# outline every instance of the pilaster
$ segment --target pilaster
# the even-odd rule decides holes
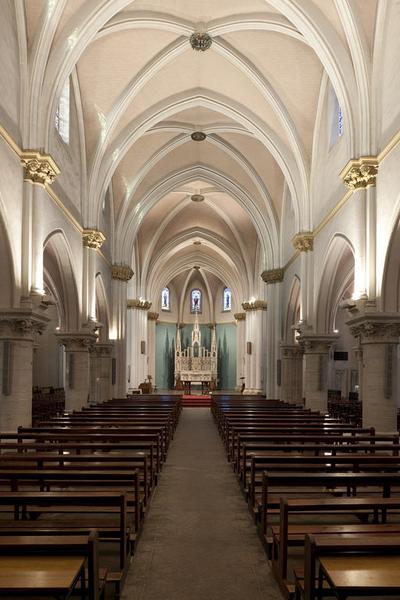
[[[101,248],[106,238],[102,232],[96,229],[84,229],[82,234],[83,252],[83,322],[94,322],[96,319],[96,297],[95,286],[96,264],[96,259],[95,252]]]
[[[311,232],[300,232],[295,235],[292,241],[294,248],[300,253],[301,275],[301,292],[300,313],[300,317],[303,322],[312,322],[313,314],[313,293],[314,289],[313,282],[313,270],[314,262],[313,258],[314,238],[314,234]]]
[[[0,316],[0,427],[2,431],[15,432],[18,426],[32,426],[32,372],[33,350],[36,337],[43,332],[49,320],[42,312],[35,312],[30,309],[0,309]]]
[[[246,346],[245,342],[246,326],[246,312],[236,313],[235,312],[234,316],[236,323],[236,346],[237,350],[236,357],[236,390],[240,391],[242,387],[242,382],[245,381],[245,373],[246,369],[245,360]]]
[[[75,332],[59,332],[55,334],[60,344],[64,345],[66,358],[66,382],[65,386],[66,402],[66,411],[81,410],[83,406],[88,406],[90,399],[90,386],[91,364],[90,352],[96,343],[97,338],[94,333],[81,331]]]
[[[246,328],[245,379],[245,388],[244,393],[249,394],[259,394],[263,393],[263,360],[262,344],[265,337],[267,303],[263,300],[254,300],[242,303],[242,307],[246,314]]]
[[[280,400],[293,404],[302,404],[303,375],[303,348],[298,344],[281,344],[281,389]]]
[[[327,411],[327,395],[328,365],[329,353],[338,337],[338,334],[319,334],[301,330],[298,340],[304,354],[303,365],[303,395],[305,398],[305,406],[313,410],[319,411],[323,413]]]
[[[92,346],[90,354],[90,404],[98,404],[111,399],[112,395],[112,362],[114,345],[112,342],[106,343],[101,343],[97,342]]]
[[[155,381],[156,376],[155,367],[156,343],[156,330],[157,322],[159,317],[159,313],[155,312],[148,311],[147,315],[148,321],[148,330],[147,334],[148,346],[148,375],[151,375],[153,383]]]
[[[147,312],[151,307],[152,303],[142,298],[135,298],[127,300],[128,312],[128,325],[130,336],[130,345],[128,351],[128,371],[130,376],[129,387],[137,388],[139,384],[147,380],[149,367],[148,362],[148,323]]]
[[[374,426],[378,432],[392,432],[397,431],[397,398],[400,392],[397,388],[398,384],[398,360],[397,355],[400,332],[400,314],[376,313],[364,311],[355,311],[355,315],[347,323],[353,336],[357,339],[360,370],[359,377],[360,381],[363,421],[363,427]]]
[[[119,397],[123,397],[127,390],[127,298],[127,285],[133,276],[134,272],[129,265],[119,264],[114,264],[111,271],[112,277],[112,326],[110,331],[114,344],[114,350],[116,362],[116,386],[114,390],[114,396]]]

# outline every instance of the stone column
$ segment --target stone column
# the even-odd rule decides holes
[[[262,280],[267,284],[268,311],[267,316],[267,329],[266,338],[263,342],[264,354],[263,360],[265,365],[266,378],[265,387],[266,394],[268,398],[279,398],[279,390],[277,374],[278,370],[277,366],[279,357],[279,341],[281,337],[280,327],[282,320],[281,284],[284,278],[284,269],[278,268],[264,271],[261,275]]]
[[[245,336],[245,325],[246,313],[244,312],[242,313],[235,313],[234,317],[236,321],[236,346],[237,350],[236,361],[236,391],[241,391],[242,386],[242,382],[245,381],[245,355],[246,351]]]
[[[300,331],[299,342],[304,352],[303,367],[303,394],[306,408],[324,413],[327,409],[327,395],[328,365],[329,353],[334,343],[338,336],[337,334],[319,334],[306,331]]]
[[[368,299],[368,303],[375,303],[376,297],[376,181],[379,162],[376,156],[364,156],[357,159],[350,160],[340,175],[347,188],[358,195],[359,205],[359,219],[357,225],[357,229],[359,233],[359,252],[356,257],[354,290],[357,295]]]
[[[56,333],[59,343],[64,345],[66,357],[66,379],[65,384],[66,406],[66,411],[80,410],[84,406],[89,405],[90,395],[90,385],[91,363],[90,352],[96,342],[97,338],[95,334],[90,332],[79,331],[66,333],[60,332]]]
[[[112,342],[106,343],[97,343],[92,348],[90,355],[90,363],[91,369],[90,380],[90,404],[99,404],[112,398],[112,362],[114,345]]]
[[[314,293],[313,276],[313,250],[314,236],[312,232],[300,232],[293,237],[293,245],[296,250],[301,253],[301,287],[300,310],[300,320],[304,323],[311,323],[314,316],[313,311],[313,297]]]
[[[363,420],[363,427],[375,426],[377,432],[397,432],[397,404],[396,397],[398,392],[397,387],[397,354],[400,332],[400,314],[395,314],[354,311],[356,315],[347,323],[352,334],[358,339],[361,351],[359,350],[361,372],[359,374],[361,393]]]
[[[43,295],[43,221],[45,213],[43,206],[43,199],[48,187],[53,183],[60,171],[51,156],[45,155],[38,151],[28,150],[21,153],[21,162],[24,168],[22,227],[22,241],[21,288],[22,296],[27,298],[30,294]]]
[[[263,393],[263,383],[262,379],[263,369],[262,359],[263,355],[262,346],[264,340],[265,343],[266,316],[267,304],[264,300],[253,300],[255,301],[245,302],[241,305],[246,312],[246,359],[245,364],[246,368],[245,377],[245,394],[259,394]]]
[[[149,311],[147,314],[148,320],[148,375],[151,375],[153,385],[155,385],[155,367],[156,345],[156,331],[157,321],[159,317],[159,313]]]
[[[43,332],[49,320],[40,312],[35,312],[31,309],[0,309],[0,430],[14,432],[20,426],[30,427],[32,423],[32,371],[33,349],[35,337]]]
[[[124,397],[127,391],[127,336],[127,285],[135,273],[128,265],[118,265],[116,264],[112,266],[112,322],[110,330],[110,336],[114,341],[114,350],[116,362],[116,384],[113,391],[114,397]]]
[[[95,252],[100,249],[106,238],[103,233],[95,229],[84,229],[82,234],[83,246],[83,286],[82,290],[83,302],[83,320],[85,323],[96,322],[96,290],[95,286],[96,262]]]
[[[130,387],[137,388],[140,383],[144,382],[148,375],[148,370],[147,355],[148,357],[147,328],[148,321],[147,316],[147,312],[151,307],[151,302],[140,298],[138,299],[128,299],[128,326],[130,329],[130,346],[128,350],[128,365],[130,365]]]
[[[283,401],[294,404],[302,404],[303,379],[303,352],[301,346],[298,344],[281,344],[281,392],[280,399]]]

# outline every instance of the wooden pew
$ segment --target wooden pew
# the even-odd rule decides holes
[[[400,553],[397,535],[361,536],[349,534],[335,537],[329,536],[306,536],[305,545],[304,580],[300,576],[296,575],[296,599],[313,600],[317,597],[321,597],[322,585],[324,578],[339,600],[345,599],[350,595],[360,597],[377,595],[381,598],[388,596],[400,594]],[[318,587],[316,583],[316,577],[318,573]]]
[[[98,542],[96,533],[92,532],[85,536],[37,536],[33,535],[15,536],[0,535],[0,594],[14,595],[16,593],[32,598],[41,598],[44,594],[65,599],[69,598],[76,585],[80,581],[83,588],[88,590],[88,600],[98,600],[103,597],[104,589],[104,582],[100,582],[98,564]],[[86,560],[88,567],[87,587],[85,579],[85,564]]]

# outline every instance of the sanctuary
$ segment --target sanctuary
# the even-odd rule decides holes
[[[216,384],[217,380],[217,364],[218,358],[217,354],[216,333],[215,325],[211,325],[211,349],[209,350],[201,345],[201,332],[198,319],[198,315],[196,311],[195,321],[191,338],[191,345],[182,350],[181,331],[181,326],[177,327],[175,362],[175,379],[178,387],[180,382],[190,382],[196,384],[212,383]]]

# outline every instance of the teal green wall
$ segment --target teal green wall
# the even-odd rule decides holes
[[[158,389],[172,389],[174,386],[174,369],[176,334],[176,324],[159,323],[156,325],[156,350],[155,365],[156,369],[155,382]],[[219,389],[231,390],[235,388],[236,384],[236,326],[230,323],[228,324],[217,324],[216,329],[218,352],[218,367]],[[211,346],[211,331],[208,326],[201,325],[202,345],[209,350]],[[191,345],[192,325],[186,325],[182,330],[182,347],[183,349]]]
[[[176,332],[176,324],[158,323],[157,322],[156,331],[155,380],[156,386],[160,389],[173,389],[174,385],[174,368],[175,354]]]
[[[236,385],[236,325],[231,323],[226,324],[217,324],[216,328],[218,356],[218,376],[219,380],[218,389],[233,390]]]

